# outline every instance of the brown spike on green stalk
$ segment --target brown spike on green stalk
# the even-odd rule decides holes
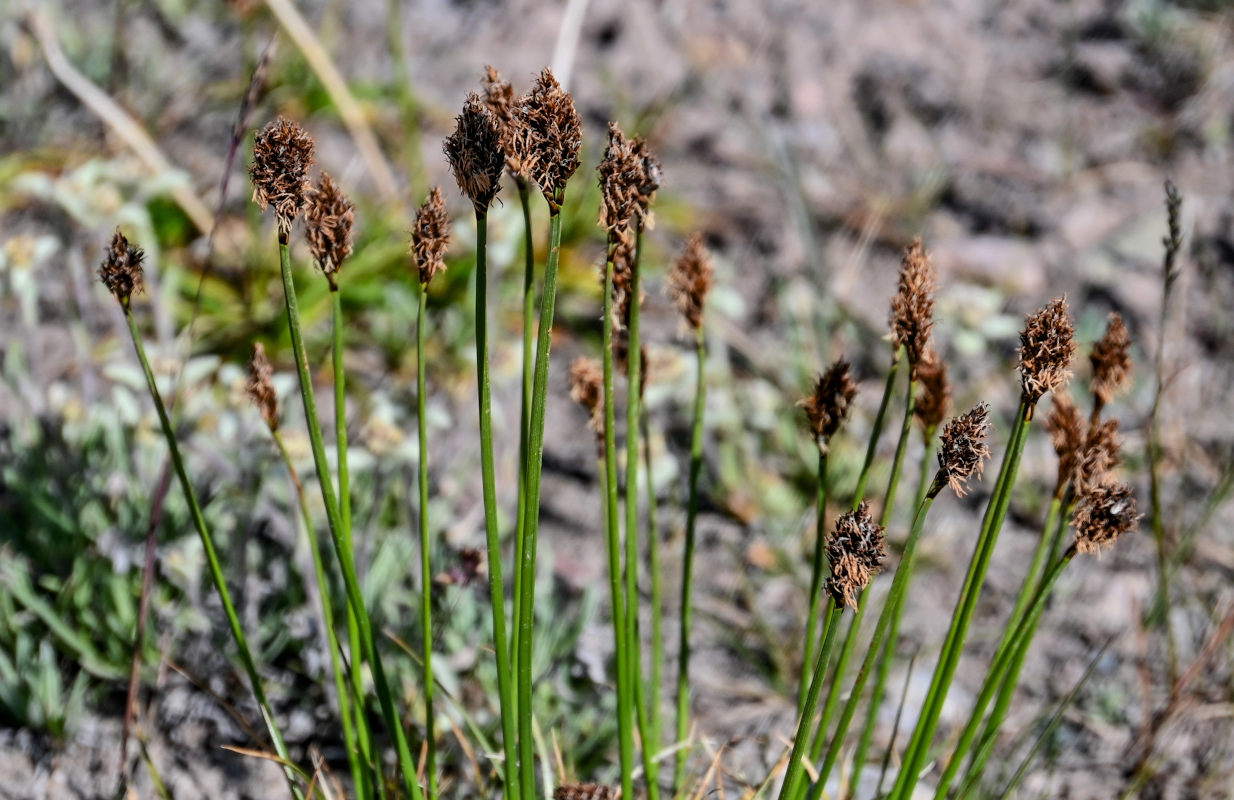
[[[682,254],[675,262],[668,279],[668,292],[685,322],[692,331],[701,329],[706,298],[713,284],[714,272],[710,254],[704,244],[702,233],[694,233],[689,238]]]
[[[918,366],[922,361],[930,340],[931,331],[933,326],[934,296],[936,289],[936,275],[929,254],[925,249],[920,238],[916,238],[906,249],[902,259],[897,292],[892,298],[890,324],[893,341],[897,347],[904,346],[910,365],[910,379],[916,380]]]
[[[307,205],[305,209],[306,240],[316,263],[333,287],[343,263],[352,251],[352,230],[355,218],[353,205],[329,174],[323,171],[319,177],[317,185],[309,191]]]
[[[477,214],[486,214],[500,187],[500,178],[505,165],[501,127],[487,105],[473,92],[468,95],[461,112],[456,118],[456,130],[443,142],[443,149],[460,190],[472,203]]]
[[[1030,405],[1034,405],[1047,393],[1065,385],[1071,376],[1071,367],[1077,348],[1074,335],[1074,326],[1070,317],[1066,296],[1055,299],[1041,309],[1027,317],[1025,328],[1020,334],[1019,367],[1023,392]]]
[[[588,426],[602,442],[604,431],[603,396],[603,377],[600,364],[594,359],[579,356],[571,365],[569,374],[571,387],[570,394],[571,398],[588,412]]]
[[[843,360],[838,360],[816,379],[812,393],[798,403],[804,410],[809,428],[821,450],[825,452],[833,435],[837,432],[847,415],[858,390],[857,385],[851,377],[849,364]]]
[[[1090,357],[1092,368],[1092,391],[1098,403],[1105,405],[1111,402],[1115,396],[1123,392],[1130,385],[1133,368],[1130,356],[1130,336],[1121,315],[1113,311],[1109,316],[1107,327],[1101,339],[1094,344]]]
[[[1118,433],[1118,423],[1115,419],[1089,426],[1086,434],[1083,447],[1078,453],[1073,480],[1073,487],[1077,497],[1084,497],[1106,481],[1110,472],[1121,463],[1121,438]]]
[[[1136,529],[1140,518],[1135,509],[1135,502],[1131,487],[1124,483],[1108,482],[1092,489],[1077,507],[1072,523],[1076,533],[1075,549],[1081,553],[1099,553],[1112,546],[1119,537]]]
[[[856,510],[845,513],[839,518],[826,546],[828,558],[832,566],[832,576],[828,579],[826,587],[837,606],[855,608],[859,596],[881,568],[885,555],[885,528],[877,523],[869,513],[868,505],[864,500]]]
[[[921,359],[917,366],[916,380],[920,388],[913,410],[915,418],[923,430],[932,431],[942,424],[948,413],[951,402],[951,389],[948,381],[946,364],[933,348],[928,348],[923,351]]]
[[[142,264],[145,255],[142,249],[131,244],[117,227],[98,270],[98,277],[121,305],[127,306],[133,294],[138,294],[144,291],[144,285]]]
[[[501,133],[502,150],[505,158],[506,170],[513,176],[520,179],[526,178],[520,157],[514,148],[515,128],[517,121],[514,111],[518,102],[510,82],[502,80],[499,71],[489,64],[485,69],[483,81],[484,90],[483,101],[497,122]]]
[[[246,386],[246,392],[258,408],[265,422],[273,432],[279,428],[279,403],[272,379],[273,370],[263,345],[259,342],[255,342],[249,364],[249,376]]]
[[[410,245],[410,253],[413,257],[421,285],[427,287],[436,274],[446,269],[444,256],[448,247],[451,231],[451,226],[440,187],[433,187],[424,203],[416,210]]]
[[[525,174],[538,185],[552,212],[559,210],[560,195],[569,179],[579,168],[582,136],[582,125],[571,95],[563,90],[550,69],[545,68],[539,74],[531,90],[519,99],[514,111],[515,124],[510,144],[522,165]]]
[[[946,482],[957,496],[962,496],[966,493],[968,480],[975,476],[979,479],[990,453],[986,440],[989,432],[989,406],[984,403],[979,403],[968,412],[951,420],[944,429],[937,455],[940,478]],[[941,481],[936,480],[935,487],[941,487]]]
[[[295,220],[306,204],[310,187],[308,172],[314,162],[315,146],[312,137],[296,123],[280,117],[258,132],[255,139],[252,164],[249,172],[254,188],[253,198],[263,210],[273,206],[281,235],[287,237]]]
[[[1056,392],[1052,397],[1052,408],[1046,418],[1045,425],[1053,448],[1058,458],[1058,471],[1055,492],[1055,497],[1061,497],[1066,487],[1074,481],[1077,467],[1084,448],[1086,432],[1085,423],[1079,410],[1066,392]]]

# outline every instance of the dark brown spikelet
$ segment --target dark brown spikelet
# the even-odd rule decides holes
[[[1083,453],[1086,434],[1086,424],[1080,411],[1066,392],[1056,392],[1052,397],[1052,408],[1045,421],[1046,429],[1058,458],[1058,473],[1055,492],[1058,497],[1068,484],[1074,480],[1078,464]]]
[[[254,199],[263,210],[274,207],[281,235],[286,236],[305,204],[310,186],[308,172],[314,161],[315,144],[311,136],[295,122],[279,118],[258,132],[255,139],[250,177],[254,187]]]
[[[583,407],[589,414],[588,426],[598,437],[602,437],[604,432],[603,399],[603,373],[600,365],[596,360],[580,356],[571,364],[569,376],[571,388],[570,393],[571,399]]]
[[[687,241],[684,251],[675,263],[668,278],[668,292],[686,323],[695,331],[701,329],[706,298],[712,286],[714,274],[710,254],[704,244],[701,233],[694,233]]]
[[[917,381],[919,385],[919,392],[914,405],[914,414],[919,424],[928,431],[933,431],[941,424],[949,412],[951,399],[951,391],[947,376],[946,364],[934,349],[928,347],[923,353],[920,361],[917,365]]]
[[[639,211],[640,223],[646,227],[651,228],[651,221],[649,209],[662,182],[662,167],[661,163],[651,150],[646,140],[642,137],[636,136],[631,142],[631,148],[640,161],[640,179],[636,188]]]
[[[416,211],[412,234],[410,251],[414,259],[422,286],[427,286],[437,273],[445,270],[444,255],[448,246],[451,228],[442,193],[440,187],[433,187],[426,200]]]
[[[1120,314],[1113,312],[1109,315],[1107,327],[1101,339],[1096,342],[1090,355],[1093,373],[1092,378],[1092,391],[1102,406],[1110,403],[1115,396],[1125,390],[1130,383],[1133,369],[1129,351],[1131,342],[1128,331]]]
[[[554,214],[560,210],[560,197],[568,180],[578,170],[582,131],[581,119],[576,110],[572,97],[562,89],[550,69],[545,68],[540,73],[532,89],[519,100],[515,108],[512,145],[526,175],[538,185]]]
[[[1094,488],[1081,501],[1074,515],[1072,523],[1075,529],[1075,549],[1081,553],[1098,553],[1111,546],[1119,537],[1136,529],[1139,520],[1131,487],[1123,483],[1108,482]]]
[[[1179,274],[1177,258],[1182,246],[1181,223],[1181,208],[1182,198],[1172,181],[1166,180],[1164,184],[1166,199],[1168,230],[1168,234],[1163,240],[1164,249],[1163,268],[1166,293],[1168,294]]]
[[[608,138],[603,158],[597,169],[602,198],[599,223],[611,235],[615,232],[628,230],[640,206],[640,190],[643,180],[643,160],[634,150],[630,141],[626,138],[617,122],[610,122],[608,128]]]
[[[1065,296],[1056,299],[1026,319],[1026,325],[1020,336],[1019,369],[1023,391],[1030,404],[1035,404],[1044,394],[1066,384],[1071,374],[1071,366],[1077,347],[1074,336],[1074,327],[1070,317]]]
[[[988,404],[979,403],[969,411],[951,420],[944,429],[938,454],[939,473],[957,496],[963,496],[967,491],[967,483],[974,475],[979,479],[983,471],[985,460],[991,455],[986,440],[989,431]]]
[[[848,414],[850,406],[859,389],[850,374],[850,366],[845,360],[838,360],[816,379],[813,391],[798,404],[804,408],[809,428],[821,450],[826,450],[830,439],[836,432]]]
[[[98,270],[99,279],[122,305],[128,304],[133,294],[142,292],[144,288],[142,263],[144,259],[144,251],[130,244],[126,237],[117,228],[105,252],[105,256]]]
[[[934,295],[936,288],[936,274],[929,255],[919,238],[915,238],[902,257],[897,294],[892,298],[890,322],[893,341],[897,347],[903,346],[907,352],[911,375],[915,380],[918,367],[928,346],[933,325]]]
[[[505,165],[501,126],[487,106],[474,91],[468,95],[461,113],[456,118],[456,130],[443,142],[443,149],[462,194],[470,199],[478,215],[485,215],[500,187],[500,178]]]
[[[1121,463],[1121,439],[1118,433],[1118,424],[1116,420],[1111,420],[1092,425],[1087,429],[1082,447],[1076,458],[1073,476],[1073,487],[1077,497],[1083,497],[1092,492],[1095,488],[1108,480],[1111,472]]]
[[[246,386],[246,391],[259,410],[264,420],[271,430],[277,430],[279,426],[279,408],[278,399],[272,381],[273,370],[262,344],[258,342],[254,344],[249,364],[249,377]]]
[[[306,238],[311,252],[319,267],[328,278],[332,288],[335,284],[335,275],[340,271],[342,264],[352,251],[352,230],[354,223],[354,206],[327,172],[322,172],[316,186],[310,192],[305,214],[306,228]]]
[[[502,149],[506,163],[506,169],[514,176],[522,176],[522,166],[513,146],[515,118],[514,111],[517,101],[511,84],[501,79],[500,72],[490,65],[485,67],[484,86],[484,102],[498,124],[501,135]]]
[[[831,575],[827,583],[827,589],[838,606],[856,607],[859,595],[881,569],[885,554],[885,529],[874,521],[869,512],[868,505],[864,500],[857,509],[843,515],[837,520],[835,530],[828,539],[826,549],[831,568]]]
[[[554,792],[553,800],[614,800],[617,795],[616,790],[607,786],[589,783],[587,784],[564,784],[557,787]]]

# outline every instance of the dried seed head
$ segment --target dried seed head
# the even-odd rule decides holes
[[[602,437],[604,432],[603,399],[603,373],[600,365],[596,360],[580,356],[571,365],[570,370],[571,398],[585,409],[589,416],[588,426],[598,437]]]
[[[857,509],[843,515],[837,520],[835,529],[825,545],[832,572],[826,587],[838,606],[856,607],[859,595],[881,568],[885,555],[885,529],[874,521],[869,512],[868,505],[864,500]]]
[[[640,180],[636,188],[640,217],[640,223],[649,228],[651,227],[651,219],[649,209],[662,182],[662,166],[659,160],[652,152],[646,140],[642,137],[636,136],[631,142],[631,148],[640,161]]]
[[[533,88],[519,100],[514,113],[515,122],[512,140],[512,146],[523,167],[525,174],[539,186],[553,213],[559,211],[560,197],[568,180],[578,168],[582,133],[581,121],[570,95],[562,89],[550,70],[546,68],[541,71]]]
[[[278,399],[272,381],[273,370],[263,346],[260,342],[255,342],[249,365],[249,377],[246,387],[247,393],[259,410],[264,420],[271,430],[277,430],[279,425],[279,408]]]
[[[280,233],[284,237],[288,235],[295,219],[304,207],[310,186],[308,176],[309,170],[314,161],[314,142],[311,136],[295,122],[279,118],[258,132],[255,139],[250,177],[254,187],[254,199],[263,210],[273,205],[275,211]]]
[[[352,229],[354,222],[354,207],[328,173],[322,171],[316,187],[310,190],[308,203],[305,214],[306,228],[306,238],[313,256],[319,266],[330,281],[332,288],[343,261],[352,253]]]
[[[484,216],[500,188],[500,179],[504,166],[504,154],[501,129],[498,120],[475,92],[468,95],[460,115],[456,117],[456,129],[442,144],[460,191],[471,200],[477,214]]]
[[[608,139],[603,158],[597,169],[602,197],[599,224],[611,234],[615,231],[629,228],[639,208],[640,188],[642,181],[642,158],[636,153],[616,122],[610,122],[608,128]]]
[[[946,365],[934,349],[928,347],[923,353],[920,361],[917,365],[917,381],[919,385],[919,393],[914,405],[914,414],[921,427],[932,432],[945,420],[950,406],[950,386],[948,382]]]
[[[813,392],[798,404],[804,408],[810,430],[813,434],[820,449],[825,451],[831,437],[835,434],[846,417],[850,406],[858,391],[857,385],[850,376],[850,366],[845,360],[838,360],[816,379]]]
[[[699,232],[690,237],[682,254],[675,263],[668,279],[668,292],[685,321],[691,329],[696,331],[701,328],[706,297],[712,286],[714,273],[709,252],[703,243],[703,237]]]
[[[1109,316],[1107,327],[1102,338],[1095,343],[1090,356],[1093,371],[1092,384],[1092,391],[1102,405],[1110,403],[1115,396],[1123,391],[1129,386],[1132,374],[1132,364],[1129,352],[1131,341],[1121,315],[1113,311]]]
[[[933,321],[936,274],[929,255],[924,248],[920,239],[916,238],[907,248],[902,259],[897,293],[892,300],[890,322],[893,341],[897,347],[903,346],[906,350],[910,366],[910,374],[915,379],[918,366],[929,343]]]
[[[1109,475],[1121,462],[1121,440],[1118,434],[1118,424],[1116,420],[1111,420],[1092,425],[1087,430],[1082,448],[1077,454],[1073,476],[1073,487],[1077,497],[1083,497],[1092,492],[1095,488],[1109,479]]]
[[[444,255],[450,239],[450,222],[440,187],[433,187],[426,200],[416,211],[410,249],[418,270],[421,286],[427,286],[436,274],[445,269]]]
[[[984,463],[990,454],[986,439],[989,431],[988,404],[979,403],[969,411],[951,420],[944,429],[938,454],[939,472],[958,497],[966,493],[968,480],[975,475],[979,479],[983,471]]]
[[[127,305],[133,294],[142,292],[144,288],[142,262],[144,258],[144,251],[130,244],[126,237],[117,229],[114,234],[98,270],[98,275],[105,286],[122,305]]]
[[[1108,482],[1094,488],[1081,501],[1074,515],[1072,523],[1075,529],[1075,549],[1081,553],[1098,553],[1112,545],[1121,535],[1133,531],[1138,526],[1139,516],[1136,512],[1134,498],[1130,485]]]
[[[517,101],[510,83],[501,79],[500,73],[493,66],[486,66],[484,81],[484,102],[498,124],[501,135],[502,148],[506,163],[506,168],[513,176],[522,176],[522,165],[513,147],[513,127],[515,123],[514,109]]]
[[[1056,392],[1052,397],[1052,407],[1045,423],[1053,447],[1058,457],[1058,473],[1055,492],[1059,497],[1067,485],[1075,479],[1076,470],[1084,449],[1086,433],[1086,425],[1082,415],[1077,407],[1066,392]]]
[[[564,784],[557,787],[554,792],[554,800],[614,800],[617,796],[616,790],[606,785],[590,784]]]
[[[1176,187],[1170,180],[1166,180],[1164,186],[1166,198],[1168,225],[1168,235],[1163,238],[1164,251],[1163,266],[1166,293],[1168,294],[1179,274],[1179,269],[1177,263],[1177,257],[1182,245],[1181,228],[1181,207],[1182,199]]]
[[[1056,299],[1035,313],[1026,317],[1026,325],[1020,336],[1021,341],[1019,367],[1023,392],[1031,404],[1035,404],[1044,394],[1066,384],[1071,374],[1071,364],[1077,348],[1074,338],[1074,327],[1071,321],[1065,296]]]

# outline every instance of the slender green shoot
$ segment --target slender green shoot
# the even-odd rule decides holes
[[[522,329],[522,386],[520,412],[519,463],[516,529],[514,543],[515,552],[514,564],[519,565],[521,561],[526,508],[527,451],[534,364],[535,293],[534,288],[535,261],[529,185],[525,178],[515,177],[523,219],[524,255]],[[521,570],[514,568],[513,609],[512,620],[518,620],[521,597]],[[516,622],[512,622],[510,649],[510,661],[515,660],[517,651],[518,631]]]
[[[822,602],[822,587],[826,568],[825,557],[825,514],[827,498],[827,451],[820,447],[818,459],[815,540],[811,568],[811,577],[806,628],[805,647],[798,693],[798,715],[804,710],[805,698],[814,657],[815,643],[815,632],[818,628],[820,610]]]
[[[778,796],[780,800],[785,800],[797,796],[798,787],[803,779],[805,750],[809,739],[807,732],[816,713],[831,654],[835,641],[843,606],[832,602],[829,612],[825,617],[823,641],[819,651],[807,694],[803,712],[799,715],[784,781]]]
[[[648,417],[645,406],[640,414],[640,425],[644,446],[644,467],[647,496],[648,538],[648,553],[650,577],[651,629],[652,652],[650,673],[647,687],[649,722],[647,738],[643,746],[657,756],[662,745],[662,697],[664,650],[663,645],[663,598],[657,501],[652,471],[653,462]]]
[[[434,675],[432,663],[433,642],[431,544],[428,498],[429,468],[426,409],[427,386],[425,354],[427,298],[427,287],[421,286],[418,304],[416,345],[417,359],[417,417],[419,456],[418,461],[419,515],[421,554],[421,602],[420,617],[423,648],[422,652],[424,679],[426,766],[429,798],[437,798],[434,694]]]

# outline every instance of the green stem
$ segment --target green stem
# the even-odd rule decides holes
[[[489,582],[504,754],[503,773],[506,796],[513,799],[532,796],[522,793],[516,775],[518,765],[515,724],[519,717],[515,703],[509,646],[506,639],[506,612],[495,482],[491,410],[491,388],[487,328],[487,219],[485,214],[477,213],[475,317],[476,353],[478,376],[478,409],[481,445],[481,458],[486,541],[488,554]]]
[[[893,354],[893,359],[888,374],[884,390],[877,413],[872,426],[865,456],[854,495],[853,508],[856,509],[864,498],[868,479],[877,450],[878,443],[885,421],[886,415],[901,361],[901,350],[897,347]]]
[[[633,797],[633,762],[632,701],[630,689],[625,597],[622,585],[622,562],[620,538],[618,480],[615,432],[615,408],[613,338],[613,280],[615,244],[610,241],[606,257],[604,287],[602,333],[603,391],[604,416],[603,476],[605,525],[609,567],[611,612],[613,620],[617,681],[618,725],[622,797]]]
[[[418,470],[422,592],[421,597],[421,623],[423,642],[424,701],[425,705],[426,766],[429,798],[437,798],[434,696],[434,675],[432,663],[433,630],[432,621],[432,583],[428,480],[429,468],[426,411],[426,394],[427,390],[425,358],[427,287],[422,285],[418,304],[416,345],[417,351],[417,418],[419,455]]]
[[[882,649],[861,735],[855,752],[849,786],[849,795],[854,797],[873,737],[878,715],[885,697],[886,686],[894,656],[905,605],[903,601],[915,566],[915,558],[909,558],[908,541],[895,577],[905,572],[905,587],[893,603],[890,597],[887,602],[891,616],[885,643]],[[924,450],[915,501],[915,505],[919,507],[926,498],[932,482],[932,472],[937,468],[934,462],[934,427],[923,429]],[[843,735],[837,735],[835,742],[843,742]]]
[[[809,738],[807,732],[816,712],[819,698],[844,607],[833,602],[824,622],[824,635],[808,690],[803,712],[799,715],[784,781],[778,796],[780,800],[784,800],[796,796],[798,786],[804,775],[803,755]]]
[[[378,651],[369,615],[363,601],[352,548],[345,535],[330,473],[299,318],[297,301],[286,233],[279,232],[280,261],[289,328],[318,480],[333,542],[342,569],[348,602],[356,617],[365,659],[370,666],[383,717],[395,741],[401,771],[406,792],[414,800],[421,800],[422,795],[403,726],[396,710]]]
[[[207,526],[195,493],[186,471],[170,421],[145,352],[140,333],[128,302],[122,301],[122,309],[158,415],[162,432],[169,446],[170,457],[203,547],[208,567],[251,687],[277,755],[286,762],[283,772],[291,794],[299,800],[304,799],[296,780],[295,773],[290,764],[290,756],[261,683],[259,675],[224,577],[212,536]]]
[[[529,436],[527,482],[522,562],[517,566],[522,572],[517,674],[518,683],[520,791],[524,800],[532,800],[535,792],[534,743],[532,736],[532,658],[536,553],[539,518],[546,410],[546,399],[551,337],[555,306],[557,275],[560,252],[562,219],[560,210],[562,198],[560,191],[550,206],[550,247],[547,255],[543,293],[541,301]]]
[[[798,715],[803,711],[811,668],[814,658],[815,645],[822,599],[822,586],[826,567],[825,550],[825,513],[827,497],[826,477],[827,459],[827,450],[823,445],[819,450],[817,471],[815,537],[813,554],[805,641],[798,695]]]
[[[673,795],[677,796],[683,787],[690,748],[685,745],[689,732],[689,680],[690,636],[693,612],[692,604],[696,539],[696,521],[699,503],[698,482],[701,474],[706,382],[705,377],[706,350],[704,333],[701,325],[695,332],[695,341],[697,369],[691,440],[686,526],[682,567],[680,625],[679,664],[677,684],[676,737],[678,749],[674,773]]]
[[[650,599],[651,605],[651,670],[648,682],[648,710],[650,721],[647,740],[643,746],[658,756],[662,743],[662,713],[661,706],[664,653],[663,648],[663,600],[657,501],[652,472],[653,463],[648,418],[645,407],[640,414],[640,425],[644,446],[644,470],[646,478],[648,517],[648,550],[651,579]]]
[[[994,548],[1009,506],[1011,495],[1035,405],[1022,395],[1016,415],[1013,432],[994,493],[991,497],[947,637],[942,648],[921,715],[916,726],[892,795],[900,800],[910,797],[918,779],[918,773],[924,764],[941,714],[942,706],[953,679]]]
[[[521,563],[526,508],[527,444],[533,384],[535,303],[534,281],[535,263],[529,187],[525,178],[516,177],[524,228],[523,321],[522,356],[522,388],[520,412],[519,461],[517,514],[515,537],[513,605],[510,657],[511,662],[517,657],[518,628],[515,620],[519,619],[521,596],[521,571],[516,566]]]

